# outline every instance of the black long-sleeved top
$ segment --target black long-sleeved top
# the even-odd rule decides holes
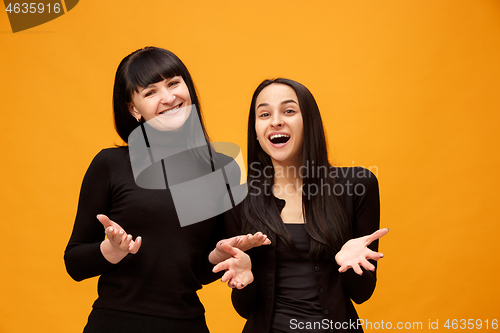
[[[358,317],[352,301],[359,304],[369,299],[374,290],[376,282],[376,272],[363,270],[363,275],[359,276],[351,269],[343,273],[338,272],[339,267],[334,260],[321,260],[314,263],[311,273],[314,275],[323,317],[328,324],[328,331],[343,332],[362,332],[362,327],[353,325]],[[243,333],[263,333],[270,332],[275,299],[276,259],[276,247],[272,245],[252,249],[248,253],[251,257],[254,282],[242,290],[233,290],[232,297],[233,304],[238,313],[247,320]],[[343,189],[340,196],[344,205],[350,228],[350,239],[368,235],[379,229],[380,211],[378,184],[376,177],[369,171],[363,168],[332,168],[337,186],[336,193]],[[285,201],[275,198],[277,204],[281,212],[285,205]],[[378,251],[378,240],[368,247],[374,251]],[[336,322],[340,329],[335,329]],[[297,329],[290,331],[301,332]]]
[[[174,318],[191,318],[203,315],[204,309],[196,293],[202,284],[210,283],[220,276],[212,273],[212,266],[208,261],[208,255],[218,240],[228,235],[223,232],[224,215],[220,215],[192,225],[181,227],[169,189],[154,190],[138,187],[133,176],[128,147],[103,149],[93,160],[83,180],[74,228],[64,255],[67,272],[77,281],[100,275],[98,285],[98,298],[92,307],[97,308],[107,308],[136,313]],[[129,254],[117,264],[111,264],[103,256],[100,250],[100,243],[105,239],[104,226],[96,219],[96,214],[104,214],[122,226],[125,231],[134,237],[141,236],[144,242],[136,255]],[[222,166],[229,161],[228,157],[218,154]],[[197,167],[196,163],[186,164],[182,167],[189,169]],[[233,174],[236,178],[239,183],[239,175]]]

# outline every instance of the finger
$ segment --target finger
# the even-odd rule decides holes
[[[241,238],[238,236],[236,236],[231,238],[227,241],[229,242],[225,242],[223,243],[228,243],[230,245],[234,247],[240,242]]]
[[[371,244],[374,241],[380,238],[389,232],[389,230],[388,228],[384,228],[376,231],[367,237],[366,242],[367,240],[367,245]]]
[[[236,283],[235,288],[240,290],[244,288],[245,286],[245,284],[243,283]]]
[[[142,237],[138,236],[134,242],[133,241],[129,247],[129,252],[133,254],[136,254],[140,248],[142,243]]]
[[[228,263],[226,259],[225,261],[224,261],[220,263],[215,266],[214,267],[212,271],[215,273],[229,269],[228,268]]]
[[[132,241],[132,235],[128,234],[130,235],[124,235],[124,236],[121,243],[120,244],[120,249],[124,251],[128,251],[130,245]]]
[[[115,236],[115,229],[112,227],[108,227],[105,229],[105,233],[107,237],[110,241],[113,241],[113,237]]]
[[[249,236],[242,237],[241,241],[235,246],[243,251],[246,251],[252,248],[271,244],[271,242],[267,237],[267,235],[265,235],[261,232],[257,232],[256,234]]]
[[[242,284],[243,285],[244,285],[239,278],[236,277],[236,273],[235,275],[233,271],[233,273],[231,278],[228,282],[228,285],[229,287],[234,289],[235,288],[240,289]]]
[[[231,270],[227,270],[224,274],[221,279],[221,283],[222,282],[230,281],[233,277],[233,272]]]
[[[255,233],[252,238],[257,238],[257,239],[263,236],[263,233],[259,231]]]
[[[259,246],[263,245],[263,244],[267,238],[267,236],[260,232],[258,232],[253,236],[252,241],[253,247]]]
[[[108,238],[109,238],[113,235],[114,229],[113,227],[109,227],[105,228],[105,233]]]
[[[383,253],[376,252],[372,251],[371,251],[366,254],[366,259],[369,259],[377,261],[382,258],[384,257]]]
[[[98,213],[97,218],[105,228],[110,226],[115,228],[116,229],[123,229],[119,224],[109,219],[110,218],[103,214],[99,214]]]
[[[247,236],[248,248],[253,248],[251,247],[259,246],[263,236],[262,232],[259,231],[252,235]]]
[[[124,231],[123,229],[118,229],[116,234],[116,238],[119,242],[120,244],[124,242],[126,237],[127,237],[127,235]]]
[[[102,214],[98,214],[96,217],[105,228],[108,227],[112,226],[111,221],[106,215]]]
[[[225,252],[229,254],[234,257],[239,256],[242,251],[235,247],[233,247],[230,245],[226,243],[225,243],[221,245],[221,249]]]
[[[271,243],[271,241],[268,237],[267,239],[267,235],[265,235],[266,238],[263,244],[264,245],[270,245]]]
[[[364,260],[360,263],[362,267],[366,269],[371,271],[375,271],[375,266],[366,260]]]
[[[236,247],[244,251],[245,251],[249,248],[248,245],[249,242],[246,236],[239,236],[237,237],[236,238],[236,242],[233,244],[229,243],[231,246]]]
[[[363,276],[363,272],[362,270],[358,264],[354,264],[350,267],[354,270],[354,272],[357,274],[361,276],[362,274]]]
[[[243,235],[237,236],[237,240],[236,244],[230,244],[234,247],[236,247],[244,251],[248,250],[248,249],[252,248],[252,244],[253,236],[252,234],[246,234],[248,235]]]
[[[247,286],[247,285],[251,283],[251,281],[247,283],[244,283],[235,279],[231,279],[233,280],[229,281],[228,286],[234,289],[238,289],[240,290]],[[253,277],[252,280],[253,282]]]
[[[253,276],[251,272],[245,272],[238,269],[229,269],[228,272],[231,272],[231,278],[229,281],[230,285],[229,286],[233,288],[241,288],[242,283],[244,286],[245,282],[246,281],[250,281],[249,277],[248,279],[249,274],[253,280]]]
[[[233,278],[228,282],[228,286],[234,289],[238,289],[240,290],[244,288],[247,284],[246,284],[242,282],[238,279]]]
[[[118,232],[120,232],[112,227],[108,227],[106,230],[106,234],[111,243],[115,244],[115,246],[119,246],[119,245],[121,242],[122,235],[119,235]]]
[[[119,246],[123,243],[127,235],[125,234],[123,230],[115,230],[113,236],[113,241]]]
[[[342,273],[348,270],[351,266],[347,264],[343,263],[339,268],[338,271]]]
[[[235,246],[238,243],[239,239],[238,241],[238,236],[233,237],[228,239],[224,239],[222,240],[218,243],[219,247],[224,243],[227,243],[231,245],[231,246]]]
[[[124,234],[125,236],[124,230],[118,227],[110,226],[105,229],[105,233],[109,239],[115,243],[120,244],[122,241]]]

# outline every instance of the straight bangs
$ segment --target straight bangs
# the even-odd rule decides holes
[[[187,86],[190,96],[192,104],[196,106],[198,115],[201,122],[202,132],[200,133],[193,132],[193,136],[189,137],[190,143],[202,142],[202,140],[209,144],[209,138],[204,125],[201,109],[194,84],[190,74],[188,70],[180,59],[174,54],[167,50],[155,47],[145,47],[130,54],[121,61],[116,72],[113,94],[113,108],[116,130],[124,142],[128,143],[128,136],[139,124],[129,111],[129,104],[132,100],[134,93],[138,92],[140,87],[145,88],[152,84],[177,76],[181,76]],[[187,119],[186,128],[194,130],[193,116]]]
[[[179,60],[163,52],[144,52],[137,55],[128,65],[126,72],[127,91],[130,97],[132,96],[134,91],[137,92],[139,87],[146,87],[154,83],[177,76],[184,76],[184,71],[179,64]]]

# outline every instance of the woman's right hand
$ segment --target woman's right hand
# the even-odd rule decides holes
[[[236,248],[242,251],[246,251],[252,248],[271,244],[271,241],[262,232],[258,232],[253,235],[251,234],[236,236],[228,239],[224,239],[218,242],[214,250],[210,253],[209,258],[210,262],[215,265],[231,257],[224,249],[221,248],[222,244],[228,244],[232,247]]]
[[[134,242],[132,239],[132,235],[126,233],[124,229],[118,224],[110,219],[105,215],[100,214],[96,217],[104,226],[107,237],[101,244],[100,247],[102,253],[106,260],[113,264],[118,263],[130,253],[135,254],[137,253],[142,243],[142,239],[139,235]]]
[[[219,245],[223,243],[227,243],[232,246],[241,250],[242,251],[246,251],[255,247],[258,247],[262,245],[267,245],[271,244],[271,242],[266,235],[259,231],[253,235],[251,234],[236,236],[229,239],[220,241],[218,244]]]

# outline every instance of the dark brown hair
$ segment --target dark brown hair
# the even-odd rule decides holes
[[[303,185],[302,202],[306,229],[311,237],[311,246],[310,255],[316,258],[323,257],[333,257],[348,239],[348,225],[343,206],[339,197],[333,193],[326,195],[310,195],[309,190],[314,183],[317,189],[326,184],[333,190],[335,184],[334,179],[329,176],[331,166],[328,160],[327,145],[321,117],[318,106],[313,96],[305,86],[293,80],[279,78],[272,80],[265,80],[258,86],[253,95],[248,120],[248,152],[247,159],[249,167],[248,180],[248,187],[249,191],[243,205],[244,227],[245,232],[260,230],[269,234],[274,234],[289,246],[292,246],[291,237],[284,225],[277,206],[273,197],[272,186],[274,181],[274,168],[270,157],[261,147],[257,139],[255,130],[256,114],[256,99],[262,90],[272,84],[284,84],[292,88],[296,93],[303,120],[302,165],[307,168],[312,166],[318,170],[326,170],[326,172],[308,173],[306,177],[302,178]],[[273,172],[264,172],[271,169]]]
[[[192,104],[195,105],[201,124],[205,141],[208,143],[209,139],[203,121],[201,109],[195,87],[189,71],[181,60],[176,55],[169,51],[161,48],[153,47],[145,47],[134,52],[124,58],[119,65],[116,73],[113,94],[113,104],[115,128],[117,132],[124,142],[128,143],[128,138],[130,134],[139,124],[129,111],[128,104],[131,102],[134,92],[138,92],[138,87],[146,87],[151,84],[177,76],[181,76],[186,84],[189,92]],[[199,143],[200,138],[192,138]],[[192,121],[193,117],[189,117],[188,122]]]

